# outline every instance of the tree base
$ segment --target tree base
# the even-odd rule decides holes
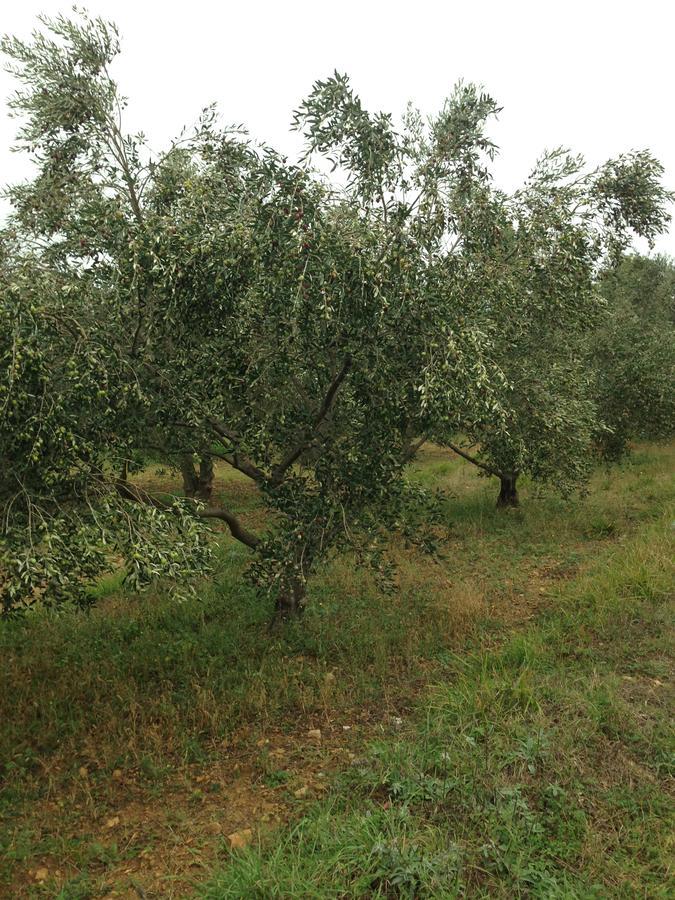
[[[519,499],[516,486],[516,476],[500,478],[500,493],[497,500],[497,508],[517,508],[519,505]]]
[[[305,606],[306,590],[304,582],[297,581],[287,589],[280,592],[276,599],[273,623],[295,620],[299,619],[303,613]]]

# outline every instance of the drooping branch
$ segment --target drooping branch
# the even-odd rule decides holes
[[[467,461],[494,476],[499,478],[503,477],[500,472],[467,453],[459,447],[449,442],[445,442],[445,445]]]
[[[225,521],[233,537],[253,550],[261,544],[261,538],[246,529],[235,515],[223,507],[201,507],[194,506],[195,515],[201,518],[213,518]],[[120,495],[133,502],[149,505],[166,512],[172,511],[172,504],[127,481],[117,479],[114,483],[116,489]]]
[[[320,407],[316,414],[310,427],[306,429],[300,441],[273,469],[271,481],[272,485],[279,485],[286,472],[312,444],[319,426],[325,419],[332,407],[336,394],[351,368],[352,364],[351,354],[347,354],[340,370],[331,383]]]
[[[114,482],[114,487],[121,496],[130,501],[150,506],[163,511],[171,511],[171,504],[152,494],[132,483],[118,478]]]
[[[207,507],[198,511],[199,518],[214,518],[219,519],[225,522],[234,538],[252,549],[257,548],[261,542],[261,538],[246,529],[236,517],[226,509],[222,507],[218,508]]]

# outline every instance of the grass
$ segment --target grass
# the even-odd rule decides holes
[[[433,447],[423,455],[416,477],[449,492],[447,537],[441,562],[421,558],[393,543],[399,567],[399,592],[384,596],[367,573],[354,571],[350,560],[334,560],[312,585],[311,605],[302,623],[269,636],[269,605],[239,579],[246,554],[224,539],[218,577],[193,599],[179,604],[161,591],[139,598],[127,595],[115,575],[96,587],[99,603],[90,613],[38,611],[22,620],[0,623],[0,763],[5,778],[0,800],[0,895],[68,898],[133,895],[136,877],[150,896],[185,896],[198,883],[203,897],[474,896],[665,896],[668,806],[665,780],[672,736],[666,731],[669,660],[666,598],[673,574],[666,566],[673,492],[673,447],[643,446],[622,469],[597,472],[586,499],[533,498],[524,485],[521,511],[496,512],[493,484]],[[261,830],[257,851],[230,856],[220,830],[250,824]],[[241,482],[220,475],[221,487],[251,521],[262,514]],[[329,797],[314,804],[322,777],[338,771]],[[323,747],[309,747],[305,733],[314,726],[324,730]],[[308,799],[295,799],[295,789],[309,782]],[[358,764],[343,772],[350,747]]]
[[[673,693],[666,684],[673,580],[668,564],[673,546],[669,516],[604,554],[583,577],[566,585],[546,614],[496,648],[446,656],[441,677],[416,709],[415,724],[403,737],[372,743],[364,759],[337,780],[330,798],[316,805],[299,824],[255,849],[233,855],[221,872],[197,893],[201,898],[356,897],[671,897],[675,886],[669,878],[673,812],[667,788],[672,771],[673,733],[667,718]]]

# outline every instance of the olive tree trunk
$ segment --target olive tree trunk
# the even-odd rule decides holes
[[[209,457],[201,457],[199,464],[199,471],[195,469],[192,454],[182,454],[180,465],[183,481],[183,489],[186,497],[200,500],[206,503],[210,501],[213,493],[214,473],[213,460]]]
[[[519,501],[516,484],[517,480],[517,474],[500,475],[500,491],[497,503],[497,507],[502,508],[514,508],[519,506]]]
[[[312,548],[305,545],[298,548],[290,555],[286,571],[282,576],[275,604],[275,621],[286,620],[299,617],[304,610],[307,592],[307,579],[312,569],[315,556]]]
[[[299,617],[303,613],[306,594],[306,583],[304,579],[300,577],[292,577],[282,587],[276,597],[275,610],[275,619],[280,620],[295,618]]]

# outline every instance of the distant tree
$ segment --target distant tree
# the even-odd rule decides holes
[[[620,254],[633,233],[652,239],[667,223],[666,206],[671,196],[660,187],[661,166],[645,152],[629,154],[587,173],[582,159],[560,150],[544,155],[522,189],[510,197],[494,192],[491,197],[492,239],[488,246],[464,243],[465,263],[476,275],[474,293],[479,299],[467,312],[468,321],[488,335],[499,377],[493,386],[498,405],[483,419],[470,416],[458,427],[464,441],[440,433],[438,438],[487,473],[500,479],[499,506],[518,505],[517,478],[526,473],[537,483],[550,484],[564,494],[582,482],[593,463],[593,440],[602,428],[594,370],[587,357],[588,338],[606,319],[606,306],[597,288],[595,275],[599,264]]]
[[[666,255],[647,256],[635,253],[623,255],[618,261],[606,266],[600,274],[600,284],[603,297],[607,300],[610,312],[615,309],[627,309],[634,313],[648,325],[675,324],[675,262]]]
[[[611,459],[619,458],[627,452],[631,440],[642,438],[656,439],[671,436],[675,431],[675,266],[667,257],[624,256],[619,264],[603,271],[600,281],[601,292],[607,303],[607,314],[591,335],[588,348],[589,368],[596,376],[596,401],[602,426],[597,435],[598,442],[604,455]]]

